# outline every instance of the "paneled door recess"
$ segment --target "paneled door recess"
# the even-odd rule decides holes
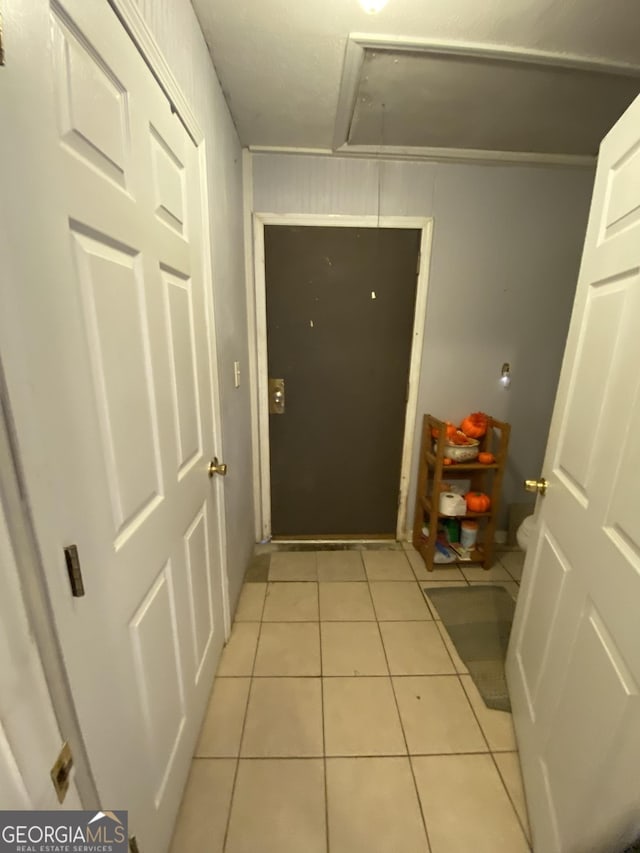
[[[401,467],[421,231],[409,229],[266,225],[264,234],[269,377],[284,380],[284,412],[269,415],[272,533],[276,536],[396,536]]]
[[[205,180],[198,151],[106,0],[33,0],[29,4],[8,0],[4,23],[15,47],[3,73],[3,161],[6,165],[3,192],[9,248],[3,270],[7,285],[1,310],[2,353],[30,503],[69,680],[102,807],[129,810],[130,826],[141,851],[165,852],[224,636],[223,606],[225,591],[220,540],[219,479],[209,480],[207,466],[217,451],[212,400],[211,321],[205,278],[206,257],[202,223]],[[85,596],[72,598],[63,548],[76,544],[84,584]]]
[[[580,851],[621,851],[640,837],[640,807],[638,797],[638,769],[640,765],[640,474],[640,148],[640,102],[638,98],[602,142],[578,286],[543,472],[548,485],[537,506],[537,533],[527,555],[508,657],[507,668],[536,853],[576,853]]]

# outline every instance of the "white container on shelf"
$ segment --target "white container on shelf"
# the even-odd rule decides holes
[[[462,520],[461,525],[460,544],[466,549],[471,550],[475,548],[477,540],[478,530],[478,522],[470,520]]]
[[[456,462],[470,462],[477,458],[479,451],[479,441],[474,439],[468,438],[468,444],[460,445],[446,442],[444,448],[444,457]],[[434,453],[437,453],[437,444],[434,444]]]

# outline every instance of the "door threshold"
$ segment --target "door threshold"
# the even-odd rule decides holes
[[[401,542],[392,537],[378,538],[353,538],[349,539],[343,538],[283,538],[274,538],[267,544],[256,547],[262,551],[279,551],[322,550],[368,550],[381,549],[402,550],[403,546]]]
[[[396,541],[396,534],[372,535],[341,535],[304,535],[284,536],[280,537],[276,536],[272,537],[271,541],[275,544],[294,544],[299,542],[312,543],[332,543],[336,544],[343,543],[359,544]]]

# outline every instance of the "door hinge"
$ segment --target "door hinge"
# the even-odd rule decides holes
[[[129,839],[129,845],[130,853],[140,853],[139,847],[135,836],[131,836]]]
[[[61,750],[52,768],[50,773],[53,784],[59,803],[62,804],[69,788],[71,771],[74,764],[71,749],[67,741],[62,746]]]
[[[0,66],[5,64],[4,42],[3,37],[3,27],[2,14],[0,11]]]
[[[83,597],[85,593],[77,546],[75,544],[64,548],[64,553],[72,594],[75,597]]]

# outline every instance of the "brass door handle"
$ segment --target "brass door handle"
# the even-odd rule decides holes
[[[215,474],[219,474],[221,476],[226,476],[227,472],[227,464],[219,462],[218,458],[214,456],[214,459],[209,463],[208,470],[208,475],[211,479]]]
[[[544,496],[546,492],[548,484],[545,478],[542,477],[536,480],[534,479],[528,479],[524,481],[524,489],[528,492],[537,493]]]

